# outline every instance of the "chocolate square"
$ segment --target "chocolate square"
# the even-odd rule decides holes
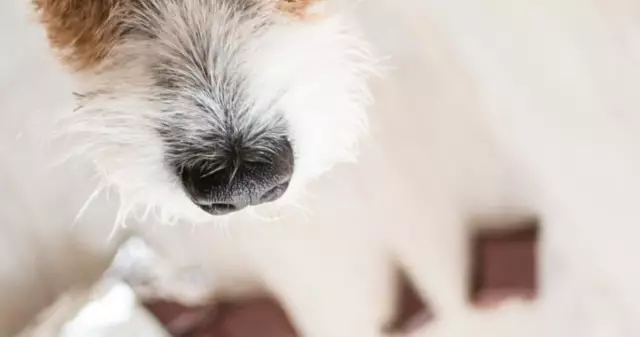
[[[531,300],[537,296],[538,288],[537,263],[537,250],[538,228],[533,224],[525,228],[517,230],[503,231],[494,230],[477,233],[473,240],[472,249],[473,255],[472,259],[473,263],[471,293],[471,300],[476,304],[482,306],[490,306],[499,304],[506,300],[513,299],[520,299]]]

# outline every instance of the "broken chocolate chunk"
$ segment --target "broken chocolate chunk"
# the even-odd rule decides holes
[[[526,228],[507,231],[499,231],[495,230],[477,233],[473,240],[472,256],[473,266],[472,273],[471,300],[476,304],[482,306],[491,306],[499,304],[506,300],[515,299],[523,299],[527,300],[534,299],[537,295],[537,248],[538,230],[536,225],[532,224]]]
[[[396,283],[397,294],[396,300],[395,311],[392,321],[384,328],[389,333],[397,333],[404,334],[412,332],[424,326],[434,319],[434,315],[430,308],[421,298],[410,279],[404,271],[398,269]]]

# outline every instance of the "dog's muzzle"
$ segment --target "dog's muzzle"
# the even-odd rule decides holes
[[[204,160],[183,168],[180,174],[186,192],[193,202],[203,210],[214,215],[222,215],[238,211],[248,206],[257,205],[274,201],[281,197],[287,189],[293,172],[294,156],[290,142],[285,139],[281,139],[272,148],[259,150],[240,150],[227,153],[218,162],[222,161],[225,165],[220,165]]]

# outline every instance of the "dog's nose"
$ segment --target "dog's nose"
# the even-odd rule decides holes
[[[274,201],[281,197],[287,189],[293,170],[293,153],[290,142],[283,140],[269,149],[261,150],[236,151],[224,155],[220,160],[203,160],[184,168],[180,174],[186,191],[195,204],[208,213],[215,215],[222,215],[237,211],[251,205],[256,205]]]

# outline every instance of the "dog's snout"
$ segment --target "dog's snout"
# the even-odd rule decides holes
[[[181,177],[186,191],[195,204],[208,213],[215,215],[223,215],[240,210],[248,206],[261,204],[274,201],[281,197],[287,189],[293,172],[293,153],[290,142],[283,140],[271,148],[261,150],[233,151],[215,160],[203,160],[182,169]]]

